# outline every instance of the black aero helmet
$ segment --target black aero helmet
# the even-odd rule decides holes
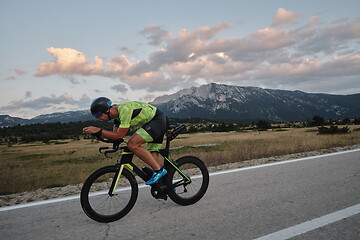
[[[102,114],[107,112],[111,106],[112,105],[112,101],[109,99],[105,97],[101,97],[94,99],[91,105],[91,111],[92,115],[96,118],[100,117]]]

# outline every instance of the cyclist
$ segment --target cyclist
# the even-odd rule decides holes
[[[155,183],[160,179],[167,174],[167,173],[158,157],[158,151],[161,147],[164,135],[167,129],[167,117],[158,109],[154,106],[143,102],[135,101],[125,103],[117,105],[112,105],[112,101],[108,98],[104,97],[98,97],[91,104],[91,112],[94,117],[105,122],[114,119],[114,126],[113,131],[109,131],[96,127],[90,126],[83,129],[84,133],[91,134],[113,140],[124,138],[131,126],[139,126],[141,127],[132,135],[127,144],[127,147],[137,156],[151,167],[154,171],[150,180],[146,182],[147,185],[151,185]],[[146,142],[146,148],[142,146]]]

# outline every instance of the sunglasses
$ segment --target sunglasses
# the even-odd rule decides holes
[[[100,111],[96,112],[91,114],[96,118],[98,118],[103,114],[109,114],[110,111],[108,111],[104,113]]]
[[[95,118],[99,118],[103,113],[101,111],[97,111],[99,112],[96,112],[92,114]]]

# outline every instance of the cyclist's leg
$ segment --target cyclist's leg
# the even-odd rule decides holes
[[[162,166],[163,165],[162,161],[159,160],[159,152],[158,152],[162,147],[163,138],[168,126],[168,120],[164,114],[161,111],[157,110],[157,112],[154,118],[140,129],[136,132],[146,140],[146,147],[151,153],[153,157],[158,164]]]
[[[154,158],[159,165],[163,165],[162,161],[159,159],[159,154],[156,150],[156,153],[155,151],[151,151],[151,153]]]
[[[130,150],[137,156],[155,170],[160,170],[162,166],[162,165],[159,164],[150,152],[149,150],[142,146],[142,144],[146,143],[146,139],[140,135],[136,132],[130,139],[127,145]],[[140,134],[142,133],[140,130]]]
[[[156,171],[160,170],[163,164],[158,160],[158,154],[149,152],[152,151],[157,150],[161,148],[162,141],[168,125],[166,116],[161,112],[157,110],[155,117],[150,121],[137,130],[135,134],[131,137],[128,143],[128,146],[131,151],[141,159],[152,167]],[[145,143],[149,143],[147,144],[153,147],[151,147],[150,151],[142,146],[141,145]]]
[[[146,144],[146,148],[150,151],[152,155],[157,162],[158,164],[162,166],[163,164],[163,163],[159,158],[159,149],[163,148],[162,147],[162,138],[160,143],[160,140],[151,142]]]

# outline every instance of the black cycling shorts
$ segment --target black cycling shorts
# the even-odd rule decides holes
[[[146,142],[151,143],[156,143],[161,144],[163,141],[164,135],[166,131],[168,128],[168,120],[166,116],[161,111],[157,109],[154,118],[149,122],[142,126],[142,129],[146,131],[151,137],[152,141]]]

